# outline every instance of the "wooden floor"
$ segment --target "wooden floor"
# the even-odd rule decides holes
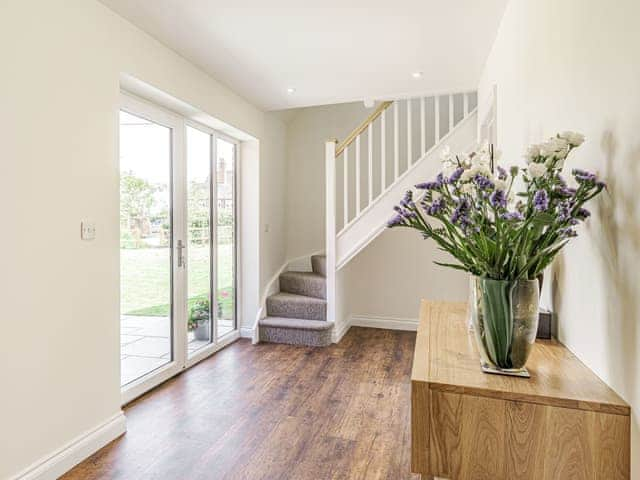
[[[327,479],[418,479],[409,473],[410,457],[410,375],[415,333],[352,327],[340,344],[325,348],[309,348],[270,344],[251,345],[247,340],[240,340],[129,405],[125,410],[128,432],[70,471],[62,479],[146,479],[208,479],[270,479],[322,480]]]

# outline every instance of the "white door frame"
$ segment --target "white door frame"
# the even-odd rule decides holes
[[[121,97],[120,110],[127,112],[171,129],[171,196],[172,202],[170,213],[172,231],[171,240],[171,287],[172,291],[171,332],[172,361],[131,382],[121,388],[121,404],[124,405],[184,370],[204,359],[241,337],[238,316],[238,305],[241,298],[239,271],[240,220],[238,204],[240,179],[239,141],[201,124],[194,122],[122,90]],[[235,271],[236,287],[235,329],[222,337],[217,339],[217,322],[212,319],[211,343],[198,351],[189,359],[187,348],[187,285],[188,251],[187,219],[186,130],[187,125],[200,130],[211,135],[211,180],[213,185],[211,198],[212,216],[217,213],[215,190],[217,186],[215,164],[216,138],[221,138],[235,144],[235,216],[235,244],[236,258]],[[186,262],[179,266],[175,247],[179,239],[183,242]],[[211,265],[212,280],[217,266],[215,248],[212,248]],[[211,242],[214,246],[216,230],[212,222]],[[215,306],[215,297],[211,305],[211,311],[216,313]]]

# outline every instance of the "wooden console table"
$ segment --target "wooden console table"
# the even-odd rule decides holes
[[[485,374],[481,372],[473,333],[467,332],[467,304],[422,301],[412,374],[412,471],[421,474],[423,479],[435,477],[456,480],[608,480],[630,479],[630,407],[558,341],[537,341],[527,366],[531,374],[530,379]]]

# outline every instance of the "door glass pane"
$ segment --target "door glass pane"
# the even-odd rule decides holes
[[[217,138],[216,143],[216,202],[217,210],[216,233],[217,247],[216,251],[217,291],[216,301],[217,335],[220,337],[236,329],[236,280],[235,217],[235,196],[236,144]]]
[[[188,284],[187,288],[188,294],[188,352],[189,356],[212,341],[212,320],[210,304],[211,295],[211,244],[210,240],[211,196],[211,135],[187,126],[187,216],[188,238]]]
[[[120,252],[121,288],[121,384],[125,385],[172,361],[172,300],[171,239],[172,235],[171,214],[171,129],[122,111],[120,115]]]

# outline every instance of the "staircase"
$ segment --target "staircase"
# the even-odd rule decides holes
[[[325,346],[340,339],[349,327],[344,317],[346,313],[344,299],[338,291],[342,282],[341,271],[351,259],[382,233],[395,205],[407,190],[412,189],[415,184],[435,177],[441,168],[440,151],[447,144],[453,152],[467,151],[476,143],[477,133],[476,99],[475,91],[381,102],[371,115],[342,142],[330,141],[325,144],[326,168],[326,256],[311,256],[312,272],[291,271],[282,273],[279,278],[280,292],[268,297],[266,301],[267,317],[258,321],[258,333],[254,334],[260,341],[315,346]]]
[[[469,151],[477,142],[476,92],[463,92],[382,102],[371,115],[342,142],[330,141],[325,145],[326,168],[326,199],[327,319],[335,324],[333,341],[339,341],[338,336],[348,329],[346,318],[338,318],[337,311],[344,317],[344,300],[338,291],[342,281],[340,272],[352,258],[383,232],[396,204],[407,190],[413,189],[415,184],[434,178],[441,169],[440,151],[447,144],[455,152]]]
[[[280,292],[268,297],[266,301],[267,317],[259,320],[259,341],[311,346],[326,346],[332,342],[332,333],[333,323],[327,321],[326,280],[326,257],[322,255],[313,255],[311,259],[312,272],[290,271],[282,273],[279,277]]]

